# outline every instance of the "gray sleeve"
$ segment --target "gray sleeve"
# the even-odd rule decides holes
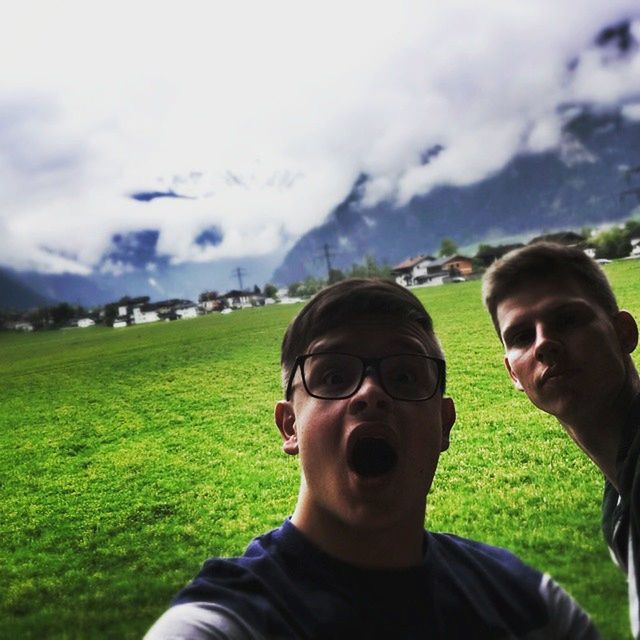
[[[195,602],[177,605],[167,610],[155,623],[144,636],[144,640],[260,640],[260,636],[244,621],[234,612],[220,605],[208,602]]]
[[[537,640],[538,638],[548,640],[601,640],[601,636],[588,615],[567,592],[562,589],[549,575],[545,574],[542,579],[539,588],[540,593],[546,605],[549,616],[549,622],[545,629],[526,636],[526,640]]]

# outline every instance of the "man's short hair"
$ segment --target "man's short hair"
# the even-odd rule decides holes
[[[581,249],[550,242],[538,242],[510,252],[492,264],[485,274],[483,280],[482,295],[484,303],[491,316],[496,331],[500,336],[500,330],[497,319],[497,307],[503,300],[519,291],[529,283],[536,280],[570,278],[582,287],[586,296],[605,310],[608,314],[613,315],[618,311],[618,305],[611,287],[601,267]]]
[[[298,356],[305,353],[311,343],[328,332],[347,325],[355,319],[364,318],[372,320],[377,318],[394,320],[399,323],[414,322],[421,326],[432,340],[432,347],[436,349],[438,357],[444,357],[441,347],[434,333],[432,319],[418,298],[406,288],[392,281],[375,278],[351,278],[331,285],[317,293],[292,321],[286,331],[283,340],[281,350],[281,362],[283,385],[286,389],[289,376]],[[442,385],[443,393],[445,386],[444,375]]]

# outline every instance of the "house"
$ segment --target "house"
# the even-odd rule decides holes
[[[201,310],[205,313],[209,313],[215,311],[221,311],[225,306],[225,301],[221,299],[216,291],[205,291],[199,295],[199,305]]]
[[[132,313],[133,317],[132,318],[133,324],[142,324],[159,321],[160,317],[155,309],[150,308],[147,304],[133,307]]]
[[[183,299],[170,299],[151,303],[147,303],[133,308],[133,319],[135,324],[139,324],[158,321],[159,320],[175,320],[190,317],[196,317],[198,314],[198,309],[196,304],[189,300]]]
[[[31,332],[34,331],[34,326],[31,322],[20,320],[12,322],[7,322],[4,327],[11,330]]]
[[[406,286],[408,286],[419,283],[418,279],[428,274],[428,265],[434,260],[434,256],[424,255],[421,255],[409,258],[398,264],[392,268],[391,272],[397,283]]]
[[[473,270],[473,263],[471,258],[457,254],[452,256],[446,256],[435,259],[433,256],[423,255],[410,258],[392,268],[392,272],[397,283],[406,286],[425,284],[433,285],[442,283],[453,277],[471,274]]]
[[[196,317],[198,313],[197,305],[190,300],[180,299],[172,299],[151,303],[148,296],[134,298],[123,298],[118,304],[117,311],[118,313],[113,322],[113,327],[118,328],[133,324],[144,324],[164,320],[174,320],[178,319]]]
[[[133,317],[133,310],[137,307],[139,308],[148,303],[150,299],[148,295],[135,298],[123,298],[118,302],[117,315],[114,319],[112,327],[120,328],[128,325],[134,322]]]
[[[458,254],[450,256],[444,256],[430,261],[426,266],[426,274],[417,277],[415,284],[441,284],[453,277],[459,277],[471,274],[473,270],[473,263],[471,258]]]
[[[194,318],[198,316],[198,307],[194,304],[189,305],[185,305],[176,309],[175,312],[179,319],[183,319]]]
[[[640,238],[632,238],[630,239],[631,249],[630,256],[635,257],[640,257]]]
[[[227,306],[233,309],[238,309],[256,306],[263,306],[265,303],[265,297],[261,294],[248,291],[232,290],[219,297],[225,301]]]
[[[465,276],[470,275],[473,271],[473,262],[471,258],[460,254],[457,254],[452,256],[446,256],[440,259],[442,262],[442,270],[447,272],[451,276]]]

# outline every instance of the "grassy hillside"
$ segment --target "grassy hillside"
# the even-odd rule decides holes
[[[280,440],[272,419],[273,403],[280,398],[278,352],[283,329],[299,307],[278,306],[119,330],[95,328],[28,335],[0,334],[0,579],[0,638],[139,638],[174,594],[193,575],[207,556],[240,554],[252,536],[278,525],[294,508],[297,485],[297,461],[280,453]],[[458,417],[450,450],[444,454],[429,502],[428,526],[508,547],[531,563],[553,574],[594,616],[606,639],[628,638],[624,579],[611,564],[599,531],[599,507],[602,481],[597,471],[567,439],[552,419],[539,414],[512,388],[503,370],[500,347],[479,299],[479,282],[416,290],[433,316],[449,362],[449,392],[457,401]],[[623,305],[640,318],[639,262],[608,264],[609,273]]]

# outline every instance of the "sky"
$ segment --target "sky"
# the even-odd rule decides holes
[[[158,231],[157,250],[174,265],[285,254],[299,236],[319,224],[347,196],[359,174],[368,174],[364,204],[386,201],[400,204],[441,184],[468,185],[501,169],[515,154],[551,150],[560,143],[561,127],[575,105],[589,103],[604,109],[620,106],[627,118],[640,120],[640,54],[635,47],[622,56],[615,48],[594,46],[601,29],[629,19],[633,36],[640,42],[640,4],[635,0],[450,0],[446,2],[292,1],[121,2],[24,0],[4,6],[0,32],[0,265],[49,273],[125,272],[129,265],[104,259],[114,248],[114,237],[150,230]],[[439,144],[445,149],[426,165],[422,160],[424,152]],[[131,198],[135,194],[155,192],[185,197]]]

